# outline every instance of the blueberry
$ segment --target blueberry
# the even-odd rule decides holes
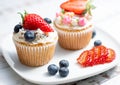
[[[52,23],[51,19],[47,18],[44,18],[45,21],[49,24],[51,24]]]
[[[59,62],[59,66],[62,67],[68,67],[69,66],[69,62],[66,60],[62,60]]]
[[[92,37],[93,39],[96,35],[96,31],[94,29],[92,33]]]
[[[48,71],[50,75],[55,75],[57,73],[59,68],[57,68],[59,67],[54,64],[52,64],[48,66]]]
[[[102,44],[101,40],[95,40],[94,42],[94,46],[98,46]]]
[[[65,67],[61,67],[59,70],[59,75],[62,77],[66,77],[69,73],[69,69]]]
[[[14,32],[17,33],[19,32],[19,29],[22,29],[22,26],[19,24],[17,24],[14,28]]]
[[[34,32],[32,31],[26,31],[24,35],[25,40],[29,42],[31,42],[35,40],[36,36]]]

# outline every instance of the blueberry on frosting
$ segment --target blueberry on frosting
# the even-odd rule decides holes
[[[24,35],[25,40],[29,42],[31,42],[35,40],[36,36],[34,32],[32,31],[26,31]]]

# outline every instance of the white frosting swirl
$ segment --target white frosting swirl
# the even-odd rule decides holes
[[[27,43],[36,44],[42,43],[43,44],[52,42],[56,42],[56,41],[58,37],[57,33],[54,29],[54,32],[49,32],[45,33],[40,30],[40,29],[35,30],[31,30],[35,32],[36,36],[35,40],[31,42],[28,42],[26,41],[24,37],[24,33],[28,30],[26,30],[22,28],[23,29],[20,29],[18,33],[14,33],[13,35],[13,39],[17,40],[15,41],[26,43],[27,42]]]

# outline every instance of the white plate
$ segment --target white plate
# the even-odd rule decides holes
[[[47,64],[43,66],[39,67],[28,67],[24,65],[23,65],[19,62],[18,57],[16,52],[15,47],[12,40],[12,35],[7,36],[3,41],[1,45],[2,49],[2,51],[3,55],[7,62],[14,71],[23,78],[28,81],[33,83],[40,84],[59,84],[71,82],[87,78],[91,76],[93,76],[108,70],[113,67],[117,65],[120,59],[120,46],[118,42],[108,34],[100,29],[96,28],[97,34],[95,38],[93,39],[91,39],[90,44],[85,48],[81,50],[75,51],[66,50],[62,48],[58,45],[57,45],[55,54],[52,60]],[[110,48],[114,49],[116,53],[116,57],[114,61],[110,63],[98,65],[92,67],[88,67],[84,68],[79,65],[76,60],[79,56],[82,51],[87,49],[91,49],[93,45],[94,40],[98,40],[99,38],[105,46]],[[64,59],[68,60],[70,64],[69,68],[69,72],[70,71],[68,76],[64,78],[61,78],[58,73],[54,76],[52,76],[48,75],[47,69],[48,65],[52,64],[53,63],[57,65],[58,65],[59,61],[61,60]]]

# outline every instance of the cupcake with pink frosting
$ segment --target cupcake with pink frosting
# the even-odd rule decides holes
[[[93,28],[93,24],[91,22],[92,15],[91,14],[91,10],[93,7],[88,0],[69,0],[67,1],[62,3],[60,6],[62,10],[61,12],[57,13],[56,12],[56,17],[54,21],[54,24],[58,33],[59,38],[58,41],[61,47],[65,48],[66,49],[74,50],[78,50],[83,48],[87,46],[89,43],[91,39],[92,35]]]

